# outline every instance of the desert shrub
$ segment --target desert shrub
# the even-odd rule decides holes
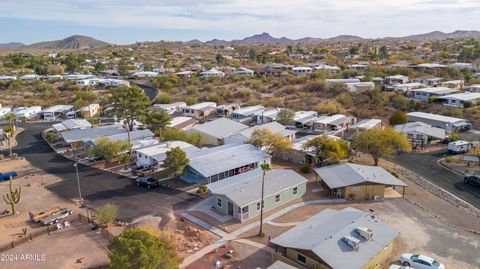
[[[300,172],[301,172],[305,174],[306,174],[310,173],[312,169],[310,165],[308,164],[303,164],[300,168]]]

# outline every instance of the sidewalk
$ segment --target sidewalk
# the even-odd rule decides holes
[[[180,267],[181,268],[185,268],[205,255],[224,245],[229,241],[234,240],[260,248],[265,248],[266,246],[246,239],[238,238],[238,236],[250,230],[259,226],[259,222],[253,222],[236,230],[231,233],[227,233],[202,220],[199,219],[185,212],[180,214],[190,221],[206,229],[222,238],[192,255],[185,258]],[[273,222],[271,221],[299,207],[307,205],[345,203],[346,199],[318,199],[314,200],[306,201],[291,205],[278,211],[264,219],[264,223]]]

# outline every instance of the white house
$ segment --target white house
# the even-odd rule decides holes
[[[244,129],[225,138],[224,139],[225,144],[232,143],[245,143],[252,138],[252,136],[255,130],[265,129],[270,131],[273,133],[278,134],[289,139],[292,142],[295,138],[296,131],[292,130],[286,129],[286,127],[279,123],[275,122],[271,122],[264,124],[258,125]]]
[[[397,125],[394,127],[396,131],[404,133],[412,142],[412,144],[421,146],[422,147],[426,145],[431,143],[431,141],[443,141],[447,136],[445,130],[440,128],[434,127],[425,123],[421,122],[410,122],[405,124]]]
[[[14,76],[0,76],[0,81],[4,81],[15,80],[18,78]]]
[[[11,108],[9,107],[2,107],[0,103],[0,119],[4,118],[7,114],[11,113]]]
[[[412,83],[420,83],[429,86],[435,87],[439,85],[441,85],[441,83],[443,80],[443,78],[435,77],[419,77],[411,80]]]
[[[456,131],[458,132],[467,130],[471,128],[472,126],[468,120],[440,115],[428,113],[420,112],[411,112],[407,114],[409,122],[422,122],[435,127],[443,129],[448,132]]]
[[[136,72],[132,74],[133,77],[142,78],[150,78],[158,76],[159,73],[158,72],[146,71],[138,71],[140,72]]]
[[[313,70],[312,68],[308,67],[293,67],[292,70],[295,75],[304,75],[311,74]]]
[[[204,145],[210,145],[215,146],[224,144],[224,139],[233,135],[240,131],[248,128],[248,126],[244,124],[225,118],[221,118],[202,124],[197,125],[187,131],[193,133],[199,133],[202,138]]]
[[[215,102],[203,102],[201,103],[196,104],[189,106],[183,107],[182,110],[183,115],[186,116],[196,118],[202,118],[206,117],[215,112],[217,105]]]
[[[364,71],[368,66],[364,64],[352,64],[348,66],[350,69],[354,69],[358,71]]]
[[[251,106],[243,107],[233,111],[231,114],[231,118],[232,120],[244,123],[248,123],[252,121],[253,121],[254,117],[255,114],[263,111],[266,109],[264,107],[260,105],[255,105],[257,106]]]
[[[278,113],[282,110],[279,108],[271,108],[273,109],[268,109],[256,112],[255,114],[254,112],[254,116],[256,119],[257,124],[261,124],[268,123],[274,121],[278,120],[277,119]]]
[[[308,123],[312,120],[316,119],[318,114],[318,112],[314,111],[297,111],[294,113],[294,117],[295,127],[298,128],[308,128],[307,122]]]
[[[41,110],[41,106],[34,106],[30,107],[20,107],[16,108],[12,111],[18,118],[22,118],[24,117],[28,119],[30,119],[34,117],[40,113],[42,109]]]
[[[40,79],[40,76],[35,74],[28,74],[23,76],[22,76],[18,79],[25,81],[29,81],[36,80]]]
[[[170,114],[170,115],[180,111],[184,108],[188,106],[187,105],[185,102],[175,102],[177,103],[165,104],[154,104],[153,107],[159,110],[163,110]]]
[[[480,101],[480,92],[463,92],[461,93],[453,94],[440,97],[440,99],[447,101],[444,104],[445,106],[454,107],[464,108],[466,103],[469,103],[469,105],[478,105]]]
[[[314,67],[315,70],[326,70],[331,72],[334,73],[341,71],[341,68],[336,66],[332,66],[324,64],[319,64],[319,65]]]
[[[44,121],[54,121],[60,116],[65,116],[66,113],[71,111],[73,110],[73,106],[69,105],[56,105],[45,109],[40,112],[42,116]]]
[[[331,86],[337,84],[355,83],[361,82],[360,81],[360,79],[356,78],[351,78],[349,79],[326,79],[325,81],[327,86]]]
[[[68,131],[78,129],[85,129],[92,128],[92,124],[86,120],[84,119],[69,119],[60,123],[54,124],[52,126],[57,132]]]
[[[410,91],[414,89],[424,88],[425,86],[424,84],[420,83],[407,83],[405,84],[398,84],[387,86],[387,89],[390,90],[397,91],[406,92]]]
[[[235,75],[250,75],[248,76],[254,75],[254,70],[249,69],[247,68],[242,67],[235,69],[232,73]]]
[[[478,67],[474,64],[470,63],[462,63],[456,62],[458,63],[454,63],[449,66],[459,69],[463,69],[472,70],[477,68]]]
[[[181,141],[170,141],[163,143],[154,145],[142,148],[135,150],[136,160],[136,166],[153,166],[157,167],[161,165],[166,158],[166,154],[172,149],[177,147],[188,153],[193,152],[200,149],[188,143]]]
[[[448,95],[453,93],[460,92],[456,89],[449,88],[443,87],[432,87],[428,88],[412,89],[409,93],[410,97],[416,100],[429,101],[427,100],[431,97],[440,97]]]
[[[373,82],[358,82],[354,83],[346,83],[347,89],[350,92],[357,92],[369,90],[373,90],[375,87],[375,83]]]
[[[176,75],[180,77],[191,77],[191,75],[195,72],[191,71],[180,71],[182,72],[177,72]]]
[[[371,129],[377,127],[381,126],[382,123],[381,119],[364,119],[349,127],[349,129],[353,130],[357,130],[362,131]]]
[[[409,78],[407,76],[401,75],[396,75],[392,76],[387,76],[385,79],[385,83],[388,84],[392,85],[399,84],[406,84],[408,82]]]
[[[70,74],[63,77],[67,80],[82,80],[91,79],[95,78],[95,75],[87,74]]]
[[[225,73],[214,68],[211,69],[206,71],[201,72],[200,75],[202,77],[224,77]]]
[[[179,130],[186,130],[191,128],[195,126],[197,121],[194,119],[190,117],[186,117],[180,116],[178,117],[176,117],[172,118],[170,122],[167,126],[167,127],[172,128]]]
[[[442,82],[442,86],[450,88],[459,89],[463,89],[464,85],[464,80],[450,80],[452,81],[448,81]]]

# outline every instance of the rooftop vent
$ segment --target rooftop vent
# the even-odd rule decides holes
[[[342,238],[343,243],[344,242],[351,247],[356,251],[358,251],[360,243],[360,241],[358,239],[351,236],[345,236],[343,237]]]
[[[355,232],[360,235],[363,239],[368,240],[370,240],[373,236],[373,230],[369,228],[363,227],[358,227],[354,229]]]

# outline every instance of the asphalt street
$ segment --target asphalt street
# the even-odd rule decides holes
[[[162,187],[149,190],[135,185],[131,179],[79,164],[79,173],[82,195],[87,204],[95,208],[107,203],[116,204],[119,208],[119,220],[128,221],[146,215],[162,216],[166,223],[168,213],[171,209],[176,210],[185,208],[196,201],[195,196],[188,193]],[[17,136],[18,145],[13,151],[24,157],[34,166],[61,178],[60,182],[47,186],[48,189],[68,199],[78,199],[79,196],[74,162],[55,153],[41,137],[41,132],[52,125],[49,123],[30,123],[20,126],[26,129]]]
[[[439,152],[417,153],[399,154],[396,159],[398,164],[414,172],[440,187],[457,196],[478,208],[480,208],[480,188],[469,185],[464,183],[463,176],[457,174],[445,168],[436,162],[445,155],[445,151]]]

